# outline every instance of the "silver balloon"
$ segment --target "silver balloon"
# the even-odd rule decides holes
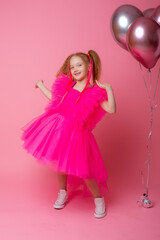
[[[156,8],[155,8],[151,16],[151,18],[153,18],[160,26],[160,5]]]
[[[152,18],[142,17],[137,19],[136,19],[129,29],[127,33],[127,44],[129,51],[133,57],[137,60],[145,67],[149,69],[153,68],[158,60],[160,56],[160,28],[157,22],[155,22]]]
[[[143,14],[139,9],[134,6],[127,4],[129,5],[123,5],[116,9],[113,14],[111,18],[111,32],[113,37],[120,46],[126,50],[128,50],[126,43],[126,38],[127,32],[132,23],[138,18],[143,16]]]
[[[148,8],[150,9],[145,9],[147,10],[143,11],[143,15],[146,17],[150,17],[153,12],[154,8]]]

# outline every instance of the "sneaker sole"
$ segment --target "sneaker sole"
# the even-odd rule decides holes
[[[106,216],[106,212],[102,213],[104,214],[100,214],[94,213],[94,216],[97,218],[102,218]]]
[[[68,201],[68,200],[62,205],[58,205],[54,204],[53,206],[54,208],[59,210],[64,208]]]

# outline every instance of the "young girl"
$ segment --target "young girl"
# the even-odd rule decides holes
[[[116,105],[112,87],[107,83],[102,84],[98,81],[100,77],[101,69],[101,63],[98,55],[95,51],[91,50],[87,54],[78,52],[69,56],[65,61],[63,65],[58,72],[56,76],[57,77],[52,86],[51,91],[44,85],[43,80],[37,81],[35,87],[40,89],[45,96],[50,100],[49,104],[46,106],[43,114],[34,119],[28,124],[21,128],[24,131],[21,138],[24,142],[23,147],[36,158],[43,163],[50,164],[58,174],[59,189],[58,197],[54,205],[54,209],[62,209],[68,201],[67,184],[68,176],[73,176],[84,181],[94,198],[95,206],[94,216],[98,218],[104,217],[106,213],[104,197],[100,193],[100,186],[105,183],[108,177],[102,157],[96,141],[92,132],[96,125],[102,118],[106,112],[113,114],[116,112]],[[92,86],[90,80],[92,76]]]

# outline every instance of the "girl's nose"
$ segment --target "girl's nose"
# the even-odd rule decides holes
[[[74,72],[77,72],[78,70],[77,66],[76,68],[75,66]]]

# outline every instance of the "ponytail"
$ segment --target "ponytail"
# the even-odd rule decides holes
[[[70,62],[70,60],[72,55],[68,56],[67,58],[60,69],[59,70],[56,75],[57,78],[61,72],[64,74],[69,76],[69,72],[70,66],[69,68]]]
[[[90,56],[93,62],[93,73],[92,71],[93,77],[93,82],[95,85],[95,80],[99,80],[100,79],[101,71],[101,61],[99,55],[94,51],[93,50],[89,50],[88,53]]]

